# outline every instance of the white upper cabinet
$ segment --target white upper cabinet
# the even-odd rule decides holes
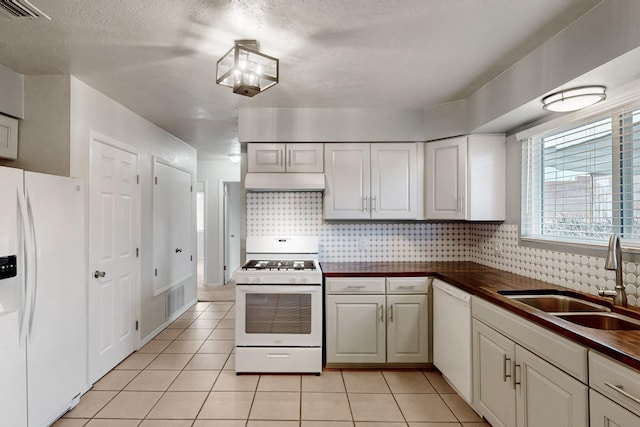
[[[426,143],[426,159],[425,170],[426,190],[425,211],[426,219],[437,219],[483,221],[504,221],[505,215],[505,135],[470,135]]]
[[[363,143],[341,144],[325,144],[325,155],[327,187],[325,191],[325,219],[417,219],[420,213],[418,207],[418,169],[421,164],[418,160],[419,143]]]
[[[327,185],[325,191],[325,219],[370,219],[369,209],[370,189],[370,144],[352,143],[354,144],[325,144],[326,181]]]
[[[272,143],[250,143],[248,146],[248,172],[290,172],[313,173],[322,173],[324,169],[323,147],[323,143],[302,143],[294,144]]]
[[[18,120],[4,115],[0,114],[0,158],[17,159],[18,128]]]
[[[401,144],[371,144],[371,200],[370,207],[372,219],[417,219],[417,143],[403,143]]]
[[[426,148],[426,211],[427,219],[465,219],[464,200],[466,192],[466,177],[467,137],[460,137],[451,139],[427,143]]]

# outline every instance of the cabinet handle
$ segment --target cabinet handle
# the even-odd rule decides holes
[[[457,209],[461,212],[464,212],[464,196],[460,195],[462,196],[459,196],[459,209]]]
[[[377,210],[377,196],[373,196],[371,199],[372,205],[371,212],[376,212]]]
[[[517,385],[521,385],[521,365],[517,364],[514,364],[513,379],[513,385],[514,389],[515,389]],[[520,375],[517,374],[520,373]]]
[[[363,209],[366,213],[367,212],[368,198],[368,196],[364,196],[363,199]]]
[[[284,149],[282,149],[279,151],[280,159],[280,166],[283,167],[284,165]]]
[[[380,311],[380,321],[383,322],[384,322],[384,308],[382,304],[379,305]]]
[[[640,398],[638,398],[629,393],[629,392],[625,391],[622,385],[615,385],[605,381],[605,385],[609,387],[618,392],[624,396],[630,399],[639,404],[640,404]]]
[[[390,310],[389,321],[392,322],[393,322],[393,307],[394,305],[392,304],[389,309]]]
[[[291,167],[292,165],[292,150],[288,150],[288,166]]]
[[[511,364],[511,360],[509,357],[508,359],[505,353],[503,356],[503,382],[507,382],[507,378],[511,378],[512,374],[511,373],[507,374],[507,364],[508,362],[510,366]]]
[[[349,285],[345,288],[348,289],[361,289],[365,288],[365,285]]]
[[[398,286],[398,289],[406,289],[404,290],[416,289],[416,286],[414,285],[402,285]]]

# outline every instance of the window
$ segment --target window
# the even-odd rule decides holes
[[[522,236],[527,237],[568,242],[595,243],[605,243],[611,233],[620,233],[628,244],[640,245],[640,110],[621,111],[562,129],[535,136],[525,141],[523,147],[523,173]]]

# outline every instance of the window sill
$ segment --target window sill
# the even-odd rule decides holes
[[[601,244],[590,242],[580,242],[561,240],[556,240],[551,238],[524,236],[519,236],[519,246],[565,253],[596,257],[606,257],[608,248],[608,244]],[[624,261],[631,262],[640,262],[640,247],[634,246],[625,246],[623,241],[622,249],[624,256]]]

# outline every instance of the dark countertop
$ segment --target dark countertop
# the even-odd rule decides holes
[[[616,331],[593,329],[577,325],[501,295],[496,291],[501,290],[561,290],[565,294],[578,296],[583,299],[609,307],[614,312],[640,319],[640,309],[633,307],[627,309],[613,305],[611,299],[590,295],[559,286],[470,262],[384,262],[326,263],[322,262],[321,268],[325,277],[387,277],[434,276],[450,283],[476,296],[491,302],[578,343],[602,353],[635,369],[640,370],[640,330],[632,331]]]

